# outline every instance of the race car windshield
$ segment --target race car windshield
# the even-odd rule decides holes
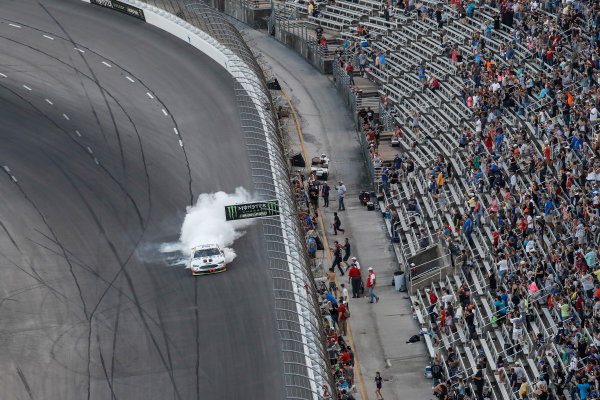
[[[208,257],[220,255],[220,251],[218,249],[214,248],[209,248],[211,249],[206,249],[196,250],[194,253],[194,258]]]

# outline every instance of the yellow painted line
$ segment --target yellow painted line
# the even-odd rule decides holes
[[[348,325],[347,330],[349,343],[354,352],[355,358],[354,356],[355,371],[356,377],[359,383],[362,400],[368,400],[368,396],[366,390],[359,363],[357,351],[349,324]],[[286,99],[294,118],[296,127],[300,141],[304,158],[307,166],[309,161],[298,116],[293,106],[289,97],[283,88],[281,90]],[[330,265],[333,263],[331,252],[329,246],[322,215],[320,207],[317,209],[319,220],[319,224],[323,238],[323,243],[327,253]],[[339,285],[336,274],[336,284],[339,288]]]

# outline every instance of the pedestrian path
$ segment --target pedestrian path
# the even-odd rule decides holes
[[[423,343],[406,344],[407,339],[418,331],[417,324],[413,319],[409,301],[404,293],[397,292],[392,285],[393,272],[398,268],[379,211],[369,211],[361,205],[358,197],[359,191],[371,189],[362,153],[352,118],[328,77],[321,74],[293,51],[260,32],[248,29],[242,32],[254,51],[262,54],[261,61],[267,64],[272,75],[277,77],[282,86],[286,90],[299,117],[307,159],[325,153],[330,159],[328,184],[332,187],[329,209],[321,207],[323,224],[330,248],[336,237],[342,243],[344,238],[348,237],[352,246],[352,254],[359,259],[365,282],[368,266],[374,267],[377,278],[376,292],[380,299],[379,303],[369,304],[367,296],[357,299],[350,298],[350,327],[355,351],[364,383],[364,391],[357,390],[356,398],[375,399],[375,372],[380,371],[384,379],[382,392],[383,398],[431,399],[431,381],[424,378],[424,367],[428,360]],[[338,180],[343,180],[347,188],[346,211],[338,211],[345,234],[333,235],[333,212],[337,210],[337,195],[334,188]],[[347,276],[341,277],[338,270],[338,281],[348,283]]]

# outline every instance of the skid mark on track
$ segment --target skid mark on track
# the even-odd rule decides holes
[[[28,382],[24,374],[20,368],[18,366],[16,369],[20,379],[23,384],[28,395],[31,400],[34,400],[34,397]]]

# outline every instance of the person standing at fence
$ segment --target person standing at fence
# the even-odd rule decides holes
[[[329,205],[329,198],[330,188],[326,181],[324,182],[321,189],[321,194],[323,198],[324,203],[324,207],[328,207]]]
[[[354,86],[355,85],[354,76],[353,78],[354,67],[352,64],[351,60],[349,60],[345,68],[347,74],[349,79],[349,84],[350,86]]]
[[[352,288],[352,298],[359,298],[360,296],[361,276],[361,272],[360,270],[355,263],[353,263],[348,273],[348,275]]]
[[[358,57],[359,63],[359,71],[361,76],[364,76],[366,70],[367,60],[368,58],[364,50],[361,50]]]
[[[375,294],[374,290],[376,285],[376,276],[374,272],[373,267],[369,267],[368,272],[367,286],[369,290],[370,299],[369,303],[373,303],[373,299],[375,299],[375,303],[379,301],[379,297]]]
[[[341,335],[346,336],[347,334],[347,321],[350,316],[350,312],[346,307],[345,303],[343,302],[343,298],[339,298],[338,317],[338,321],[340,332]]]
[[[331,293],[335,296],[337,292],[336,277],[335,271],[333,267],[329,269],[327,276],[327,277],[329,285],[328,288],[330,293]]]
[[[340,211],[344,211],[345,207],[344,200],[346,192],[346,186],[342,183],[344,182],[340,180],[339,182],[338,180],[338,186],[336,186],[336,188],[338,195],[338,210]]]

